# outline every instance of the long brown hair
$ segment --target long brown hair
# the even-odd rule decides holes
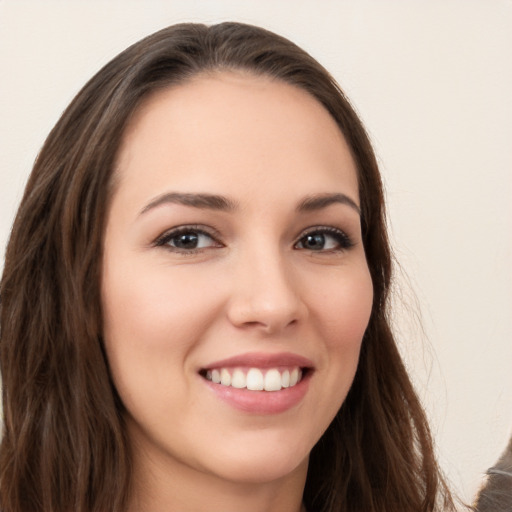
[[[143,98],[155,90],[183,82],[201,72],[231,69],[269,76],[306,90],[330,112],[349,144],[358,169],[364,247],[374,286],[374,302],[355,380],[342,408],[312,452],[304,495],[306,507],[314,511],[375,512],[409,512],[447,510],[451,505],[450,496],[437,468],[426,419],[398,352],[388,322],[388,295],[391,279],[391,257],[386,231],[382,184],[373,150],[360,120],[331,75],[310,56],[288,40],[257,27],[235,23],[214,25],[184,24],[172,26],[143,39],[117,56],[91,79],[71,103],[47,139],[37,159],[15,221],[7,251],[1,287],[0,352],[3,383],[4,429],[0,452],[0,508],[5,512],[123,511],[126,506],[131,474],[130,450],[123,423],[123,408],[112,384],[101,340],[102,327],[100,293],[102,244],[107,207],[115,186],[113,178],[115,160],[126,123]]]

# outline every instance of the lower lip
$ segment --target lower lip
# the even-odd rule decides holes
[[[203,378],[206,385],[221,399],[236,409],[247,413],[263,415],[277,414],[282,413],[292,408],[300,403],[306,394],[308,389],[311,376],[309,372],[299,383],[292,387],[284,388],[279,391],[253,391],[245,388],[241,389],[214,383]]]

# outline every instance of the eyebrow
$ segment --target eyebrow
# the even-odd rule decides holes
[[[166,204],[179,204],[196,208],[230,212],[236,210],[238,206],[236,202],[226,197],[219,195],[203,193],[186,193],[170,192],[158,196],[149,203],[141,210],[140,215],[160,206]],[[352,208],[360,215],[360,209],[356,202],[348,196],[342,193],[324,194],[318,194],[305,197],[298,205],[296,209],[300,213],[320,210],[336,203],[346,205]]]
[[[162,194],[154,199],[142,209],[140,213],[141,215],[151,210],[164,204],[178,204],[195,207],[195,208],[216,210],[223,211],[231,211],[235,210],[237,206],[235,202],[225,197],[218,195],[199,193],[181,193],[174,192]]]
[[[297,211],[302,212],[308,212],[322,209],[337,203],[347,205],[356,211],[361,216],[360,208],[354,200],[348,196],[342,193],[334,193],[332,194],[319,194],[307,197],[302,200],[297,207]]]

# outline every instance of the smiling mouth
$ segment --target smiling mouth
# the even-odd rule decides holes
[[[292,366],[294,367],[268,368],[263,369],[255,367],[245,368],[228,368],[224,367],[212,369],[205,369],[200,371],[200,375],[207,380],[218,385],[240,389],[246,389],[252,391],[263,391],[272,392],[294,387],[311,371],[306,367]]]

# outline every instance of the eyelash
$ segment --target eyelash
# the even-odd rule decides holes
[[[329,253],[342,252],[347,250],[354,246],[354,244],[350,237],[344,232],[337,228],[326,226],[315,226],[303,232],[294,244],[294,249],[299,250],[308,250],[312,253]],[[192,225],[188,225],[175,228],[163,234],[154,242],[154,246],[163,248],[182,255],[192,255],[201,252],[209,247],[202,247],[189,249],[170,246],[170,242],[180,236],[190,234],[209,237],[214,243],[211,247],[219,248],[225,246],[219,241],[220,235],[215,231],[202,226]],[[315,250],[304,247],[298,247],[307,237],[313,235],[331,236],[339,246],[335,248]]]
[[[327,235],[335,239],[339,247],[331,249],[326,249],[318,251],[310,249],[311,252],[328,253],[345,251],[354,246],[354,242],[351,239],[345,232],[337,228],[325,226],[317,226],[308,229],[302,233],[298,241],[293,245],[295,247],[308,236],[313,235]],[[309,249],[303,248],[307,251]]]
[[[171,246],[169,243],[181,235],[191,234],[207,236],[214,241],[213,247],[223,247],[223,243],[219,242],[220,236],[216,231],[208,229],[202,226],[192,225],[188,225],[175,228],[163,234],[155,241],[154,245],[157,247],[163,247],[173,252],[185,255],[201,252],[204,248],[185,249]]]

